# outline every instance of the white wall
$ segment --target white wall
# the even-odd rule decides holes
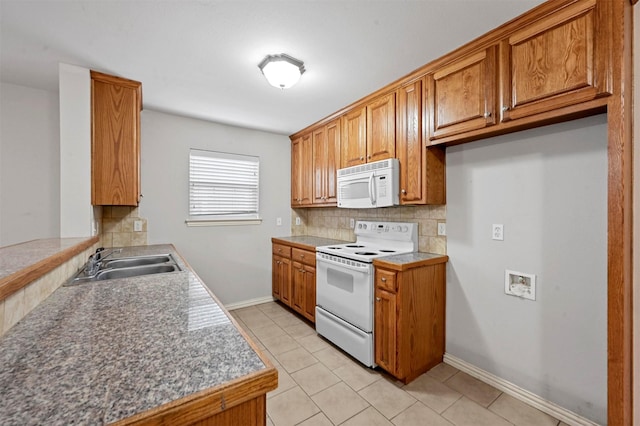
[[[0,112],[0,246],[4,246],[40,238],[58,237],[60,231],[59,220],[60,216],[59,189],[59,134],[58,93],[5,83],[0,84]]]
[[[606,115],[588,118],[447,148],[447,217],[448,251],[446,352],[600,424],[606,424],[607,384],[607,273],[607,151]],[[529,301],[504,294],[504,269],[537,274],[537,300]],[[504,224],[504,241],[492,241],[491,225],[495,223]]]
[[[60,152],[59,160],[60,168],[60,237],[81,237],[95,235],[94,228],[94,209],[91,205],[91,93],[90,70],[85,68],[66,64],[59,64]]]
[[[255,131],[153,111],[143,110],[142,115],[142,198],[139,213],[148,220],[148,244],[173,243],[211,290],[226,304],[236,303],[271,296],[271,237],[290,235],[290,144],[287,136]],[[185,220],[188,216],[188,164],[190,148],[254,155],[260,156],[260,211],[263,221],[261,225],[201,227],[186,227]],[[282,217],[282,226],[276,226],[276,217]]]

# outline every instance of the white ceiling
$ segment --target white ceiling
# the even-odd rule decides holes
[[[72,64],[141,81],[145,108],[278,133],[290,134],[311,124],[539,4],[542,0],[390,0],[384,1],[362,0],[233,1],[187,0],[157,1],[152,0],[18,1],[0,0],[0,81],[55,91],[58,85],[58,62]],[[296,87],[282,91],[267,84],[257,66],[266,54],[286,53],[304,61],[307,70]]]

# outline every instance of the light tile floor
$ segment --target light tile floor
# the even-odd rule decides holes
[[[272,302],[231,311],[232,315],[271,360],[279,372],[279,387],[267,395],[267,426],[330,426],[334,425],[357,426],[395,425],[400,426],[460,426],[505,425],[528,426],[567,426],[561,422],[444,363],[438,365],[406,386],[381,371],[366,368],[316,333],[312,325],[279,303]]]

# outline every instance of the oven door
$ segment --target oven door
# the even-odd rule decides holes
[[[373,264],[364,263],[322,253],[316,253],[316,302],[318,306],[364,331],[369,333],[373,331]]]

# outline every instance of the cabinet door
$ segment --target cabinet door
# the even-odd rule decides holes
[[[291,260],[286,258],[280,258],[279,273],[279,278],[280,300],[291,307],[292,280],[291,277]]]
[[[92,205],[119,205],[138,206],[140,192],[140,131],[141,83],[91,71],[92,143],[92,160],[91,164],[92,180]]]
[[[313,183],[312,178],[313,172],[312,168],[313,156],[312,135],[309,133],[298,138],[292,141],[292,173],[291,184],[292,196],[291,203],[292,207],[297,207],[312,204],[312,187]]]
[[[326,125],[313,131],[313,166],[314,172],[313,191],[313,204],[329,204],[337,202],[337,197],[336,172],[339,166],[340,150],[340,120],[338,119]]]
[[[358,165],[366,162],[366,152],[367,146],[366,133],[367,129],[366,122],[366,108],[364,107],[359,109],[353,110],[345,114],[342,119],[341,164],[342,168]]]
[[[497,73],[496,68],[497,57],[496,52],[497,48],[493,46],[486,49],[443,66],[427,76],[427,97],[429,136],[430,140],[436,139],[486,127],[495,124],[496,84]]]
[[[396,374],[396,349],[397,345],[396,338],[397,327],[396,320],[396,294],[384,290],[376,287],[375,295],[375,361],[380,367],[393,374]]]
[[[395,158],[396,133],[395,128],[395,93],[391,93],[378,99],[367,105],[367,133],[366,137],[367,141],[367,162],[383,160],[389,158]]]
[[[425,195],[426,168],[424,163],[426,154],[422,139],[422,80],[400,88],[397,92],[397,109],[396,113],[397,123],[396,155],[400,165],[400,204],[421,204],[426,203]]]
[[[292,263],[292,284],[291,307],[299,313],[304,315],[306,290],[306,272],[302,263],[294,261]]]
[[[501,56],[503,64],[502,88],[503,92],[502,107],[502,121],[513,120],[590,100],[605,92],[606,66],[606,37],[597,34],[595,24],[596,0],[585,0],[577,3],[521,29],[510,36],[501,46]]]
[[[341,128],[339,118],[326,125],[327,155],[325,173],[325,202],[330,203],[337,203],[337,171],[340,167]]]
[[[303,314],[308,320],[315,322],[316,291],[316,272],[315,268],[307,265],[304,266],[305,274],[304,272],[305,284],[305,290],[304,309]]]

